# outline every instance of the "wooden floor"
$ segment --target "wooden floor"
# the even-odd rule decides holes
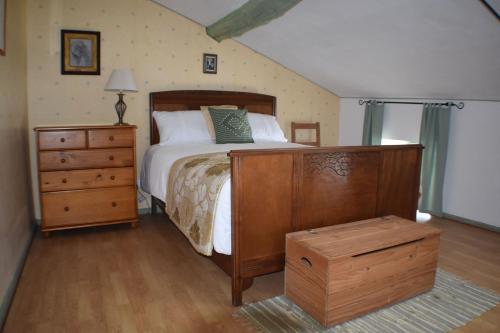
[[[144,216],[138,229],[129,229],[126,225],[55,233],[49,239],[43,239],[38,234],[34,240],[4,328],[4,332],[212,332],[238,332],[248,330],[232,315],[237,309],[230,304],[230,278],[209,260],[195,253],[186,240],[171,223],[165,221],[165,217],[159,215],[154,217]],[[443,230],[439,263],[440,267],[480,285],[500,292],[500,234],[445,220],[434,219],[429,223]],[[283,294],[283,273],[277,273],[255,279],[254,285],[244,293],[244,302],[247,303]],[[494,309],[454,332],[500,332],[500,305]]]

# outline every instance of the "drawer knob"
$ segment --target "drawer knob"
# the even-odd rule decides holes
[[[65,178],[63,178],[62,181],[62,183],[67,183],[67,179]]]
[[[112,207],[116,207],[117,205],[117,203],[116,202],[112,202],[111,206],[112,204]]]
[[[109,141],[114,141],[114,136],[109,136]]]
[[[64,211],[68,212],[69,211],[69,207],[67,206],[65,206],[64,209]]]
[[[60,138],[60,142],[63,143],[65,142],[65,138]]]
[[[97,178],[101,178],[102,176],[102,174],[97,174]]]
[[[111,175],[113,176],[110,176],[111,181],[112,180],[115,180],[115,176]]]
[[[112,156],[109,156],[109,160],[112,160],[110,161],[114,160],[114,156],[110,155]]]
[[[65,163],[66,161],[63,157],[60,161],[61,163]]]

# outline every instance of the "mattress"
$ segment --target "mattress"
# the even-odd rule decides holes
[[[210,143],[204,144],[197,143],[170,145],[154,145],[148,148],[143,159],[142,164],[140,178],[140,185],[142,190],[165,202],[168,193],[167,193],[169,174],[170,170],[175,161],[184,157],[200,154],[220,152],[228,152],[232,150],[258,149],[281,148],[294,148],[303,147],[303,145],[293,143],[273,142],[258,142],[260,143],[240,144],[214,144]],[[231,255],[231,192],[230,179],[223,186],[217,202],[215,206],[213,246],[216,252],[227,255]]]

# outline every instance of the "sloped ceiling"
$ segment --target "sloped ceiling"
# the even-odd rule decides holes
[[[243,44],[283,65],[342,97],[411,98],[423,98],[477,100],[500,100],[500,21],[478,0],[304,0],[283,16],[236,39]],[[243,4],[246,0],[154,0],[164,6],[205,26],[212,24]]]

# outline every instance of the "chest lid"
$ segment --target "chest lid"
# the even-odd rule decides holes
[[[287,241],[293,241],[316,252],[320,255],[330,260],[345,257],[350,257],[365,253],[387,248],[394,246],[420,240],[424,238],[440,234],[440,230],[429,226],[424,225],[402,218],[391,215],[382,217],[344,224],[290,233],[286,235]]]

